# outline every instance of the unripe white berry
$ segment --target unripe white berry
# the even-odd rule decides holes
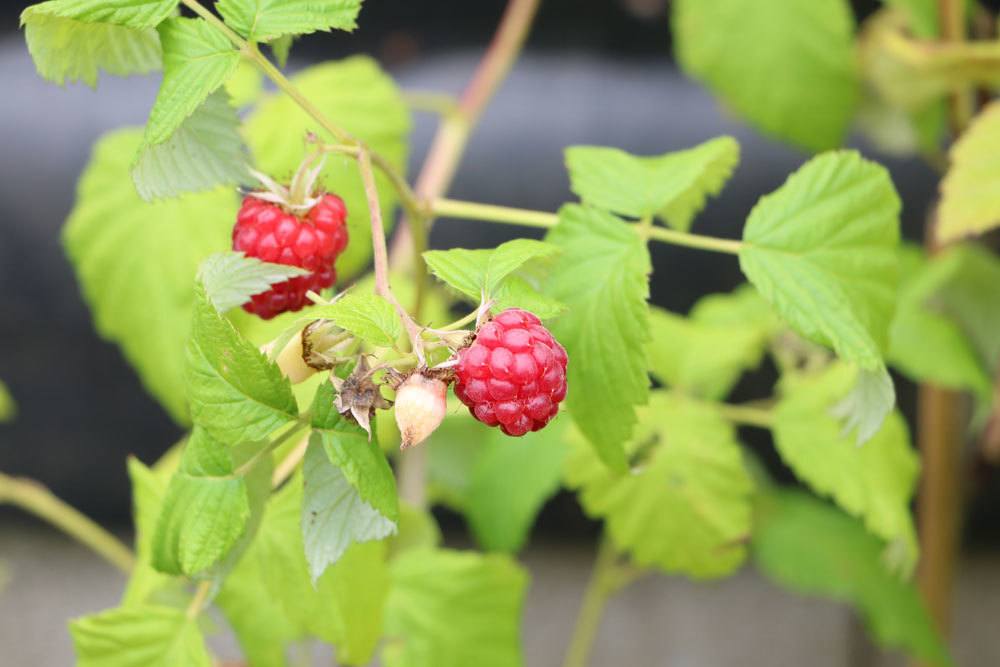
[[[418,372],[412,374],[397,388],[394,406],[396,421],[401,434],[401,448],[407,448],[421,443],[435,431],[441,423],[446,413],[447,405],[446,395],[447,385],[441,380],[427,377]]]
[[[303,358],[303,347],[301,335],[294,335],[276,357],[275,362],[283,374],[287,376],[292,385],[303,382],[318,371],[306,364]],[[262,354],[271,355],[275,340],[261,347]]]

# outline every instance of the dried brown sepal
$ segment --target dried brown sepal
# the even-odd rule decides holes
[[[354,370],[349,377],[343,380],[332,374],[329,379],[338,393],[334,403],[338,412],[353,419],[368,433],[370,440],[371,436],[370,422],[375,413],[375,409],[388,409],[393,404],[383,397],[379,386],[372,381],[372,373],[366,358],[361,355]]]

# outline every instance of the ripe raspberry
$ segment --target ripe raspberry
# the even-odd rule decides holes
[[[334,260],[347,246],[346,209],[343,201],[335,195],[326,194],[302,217],[288,212],[277,204],[265,201],[252,195],[245,197],[233,230],[233,249],[267,262],[297,266],[312,271],[310,275],[298,277],[271,286],[270,290],[253,296],[251,301],[242,307],[266,320],[284,312],[300,310],[305,304],[307,290],[319,291],[332,285],[336,279]]]
[[[518,309],[507,309],[480,327],[474,343],[459,352],[455,395],[465,404],[476,419],[490,426],[499,426],[506,435],[517,436],[541,429],[558,413],[558,405],[565,397],[567,388],[566,377],[567,354],[534,314]]]

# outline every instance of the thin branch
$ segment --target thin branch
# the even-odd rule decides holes
[[[134,566],[134,557],[132,551],[115,536],[92,520],[54,495],[46,488],[33,480],[11,477],[0,473],[0,504],[7,503],[17,506],[50,523],[92,550],[123,572],[129,573]]]
[[[421,328],[401,305],[393,293],[389,281],[388,256],[382,217],[369,151],[363,147],[358,153],[358,163],[367,198],[371,227],[375,281],[375,292],[391,303],[395,308],[402,324],[408,333],[413,351],[422,365],[424,364],[423,347],[421,336]]]

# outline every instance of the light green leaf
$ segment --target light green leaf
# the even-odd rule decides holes
[[[249,472],[240,472],[236,452],[226,444],[215,439],[196,426],[187,442],[179,469],[171,480],[164,497],[153,543],[153,564],[160,572],[190,575],[200,574],[221,563],[248,532],[252,514],[261,510],[269,488],[271,468],[267,456]],[[243,462],[250,457],[246,453],[260,451],[265,442],[238,450]]]
[[[78,186],[76,203],[63,230],[63,241],[101,336],[120,345],[126,358],[138,373],[148,391],[155,396],[178,423],[189,421],[184,389],[184,345],[190,331],[194,292],[192,288],[198,265],[210,253],[227,249],[237,204],[232,192],[222,190],[149,204],[137,196],[128,175],[130,162],[140,142],[140,131],[124,130],[105,135],[98,143]]]
[[[484,435],[483,426],[477,421],[470,419],[466,409],[454,401],[449,404],[448,413],[443,422],[427,441],[427,473],[428,495],[432,503],[442,505],[460,513],[465,512],[469,504],[470,487],[474,468],[482,453],[480,442]]]
[[[99,70],[121,76],[158,70],[161,63],[160,43],[154,28],[173,12],[177,0],[52,0],[27,7],[20,17],[29,51],[41,77],[61,85],[67,82],[82,81],[92,87],[96,86]]]
[[[0,423],[12,421],[17,413],[17,405],[5,384],[0,380]]]
[[[615,148],[576,146],[566,149],[565,155],[573,192],[585,203],[605,210],[637,218],[659,215],[673,227],[686,231],[690,228],[693,218],[704,206],[707,197],[717,195],[731,175],[739,160],[739,145],[732,137],[718,137],[692,148],[655,157],[637,157]]]
[[[187,384],[193,421],[213,437],[226,443],[252,442],[262,440],[281,425],[296,418],[298,409],[288,381],[279,368],[239,334],[228,321],[221,317],[207,297],[200,282],[195,289],[197,298],[191,337],[188,345]]]
[[[717,324],[701,321],[693,314],[688,319],[658,308],[651,308],[650,318],[652,339],[647,348],[651,373],[661,382],[696,396],[716,400],[724,398],[739,379],[742,373],[759,366],[770,332],[757,327],[749,326],[749,322],[738,326],[734,323]]]
[[[839,146],[849,127],[859,96],[859,86],[855,63],[853,14],[849,3],[843,0],[678,0],[674,4],[672,23],[678,61],[686,72],[705,83],[724,102],[762,131],[807,149],[817,151]]]
[[[859,447],[872,438],[879,429],[895,405],[895,389],[887,369],[884,366],[874,371],[870,371],[862,368],[858,370],[854,385],[841,401],[831,408],[831,414],[842,421],[841,435],[846,436],[856,432],[855,442]]]
[[[431,511],[427,509],[418,509],[401,501],[400,507],[399,530],[390,542],[390,552],[395,555],[414,549],[432,549],[441,545],[442,537],[440,529]]]
[[[239,109],[252,105],[262,96],[264,89],[264,75],[255,63],[245,59],[240,61],[235,71],[225,83],[225,89],[233,106]]]
[[[310,311],[310,317],[328,319],[355,336],[379,347],[393,347],[402,335],[403,331],[399,316],[394,308],[385,298],[372,293],[355,290],[340,297],[332,304],[315,308]]]
[[[152,594],[168,585],[172,582],[172,578],[157,571],[152,565],[153,541],[164,497],[166,493],[170,475],[150,469],[131,456],[128,460],[128,471],[132,488],[132,502],[135,531],[135,542],[136,564],[130,576],[122,601],[122,606],[132,606],[144,604],[149,601]]]
[[[257,536],[244,558],[256,560],[272,599],[282,607],[297,636],[318,638],[335,646],[338,663],[353,665],[368,664],[382,633],[382,616],[389,584],[385,542],[369,542],[352,545],[338,561],[327,569],[313,586],[305,556],[300,523],[302,514],[302,482],[293,478],[270,501]]]
[[[303,540],[311,577],[315,582],[331,564],[336,563],[351,544],[383,539],[395,533],[398,526],[361,498],[359,491],[349,481],[342,470],[333,464],[324,450],[324,438],[316,433],[311,439],[303,465],[305,487],[302,509]],[[376,450],[377,445],[367,445]]]
[[[641,566],[655,566],[667,572],[684,574],[698,580],[729,575],[743,562],[746,554],[745,542],[750,532],[752,480],[742,464],[741,452],[731,425],[719,416],[709,405],[692,402],[664,392],[653,392],[648,408],[643,408],[636,433],[626,447],[632,465],[627,473],[617,473],[600,464],[591,451],[577,440],[566,465],[566,483],[579,491],[579,499],[588,516],[602,518],[614,543]]]
[[[771,308],[751,286],[745,284],[731,293],[708,295],[697,302],[686,319],[656,308],[651,309],[650,322],[653,339],[648,346],[650,371],[659,381],[697,396],[712,399],[720,399],[727,395],[743,372],[757,367],[768,343],[782,326]]]
[[[542,293],[526,279],[518,275],[511,275],[504,281],[494,295],[495,304],[492,310],[498,312],[510,308],[519,308],[533,313],[542,320],[547,320],[561,315],[568,309],[564,304]]]
[[[550,258],[558,252],[558,248],[544,242],[530,239],[516,239],[504,243],[494,249],[482,249],[472,250],[460,248],[448,250],[432,250],[423,253],[424,260],[433,274],[454,289],[477,302],[483,294],[494,297],[507,277],[532,260]]]
[[[193,111],[166,140],[158,144],[146,144],[140,150],[131,171],[132,179],[139,194],[146,200],[177,196],[182,193],[206,190],[219,185],[230,185],[247,181],[249,174],[247,167],[248,152],[239,134],[239,117],[229,102],[227,92],[218,89]]]
[[[211,667],[212,662],[195,619],[188,619],[184,610],[170,607],[146,605],[115,609],[73,620],[70,625],[78,667]]]
[[[995,374],[1000,368],[1000,338],[997,334],[1000,329],[1000,299],[997,295],[1000,282],[1000,259],[981,246],[967,245],[954,248],[940,260],[948,264],[944,270],[949,275],[931,302],[932,307],[947,315],[958,324],[976,351],[977,356],[985,367]]]
[[[891,326],[888,359],[893,366],[915,381],[927,381],[955,389],[969,389],[979,396],[988,398],[992,392],[992,381],[975,349],[958,324],[934,306],[939,291],[948,283],[951,274],[958,266],[953,258],[958,251],[948,251],[929,261],[924,259],[921,249],[915,248],[905,253],[903,265],[907,266],[897,302],[896,313]]]
[[[150,115],[144,137],[144,146],[159,144],[167,140],[200,105],[233,74],[240,60],[240,54],[220,31],[201,19],[174,17],[163,22],[158,29],[163,50],[164,77]]]
[[[443,550],[416,549],[400,554],[392,564],[392,588],[386,605],[385,634],[389,641],[382,654],[383,663],[388,667],[517,667],[523,664],[520,635],[521,614],[528,577],[521,567],[505,556]]]
[[[847,394],[856,381],[856,370],[845,364],[835,364],[820,373],[808,376],[786,375],[781,382],[781,399],[774,412],[774,441],[779,454],[796,476],[820,494],[830,497],[849,513],[863,520],[868,529],[889,543],[886,553],[895,569],[908,573],[916,563],[917,545],[909,505],[913,495],[919,471],[918,459],[911,447],[905,421],[893,411],[870,441],[861,446],[845,436],[841,427],[829,412]]]
[[[268,41],[284,35],[298,35],[334,29],[353,31],[356,27],[356,19],[361,7],[361,0],[219,0],[217,7],[227,24],[245,37],[254,41]]]
[[[286,650],[289,643],[298,638],[295,626],[287,616],[280,601],[272,596],[266,584],[264,565],[258,557],[248,554],[239,560],[236,566],[225,579],[221,590],[214,603],[220,608],[236,635],[243,653],[251,667],[287,667]]]
[[[934,227],[938,241],[945,242],[983,233],[1000,225],[1000,197],[995,186],[1000,174],[1000,103],[993,103],[982,110],[967,131],[963,133],[950,149],[950,168],[941,183],[941,201],[937,211],[937,223]]]
[[[353,57],[348,59],[307,68],[292,78],[292,82],[326,117],[365,142],[400,172],[405,172],[409,133],[411,123],[408,109],[397,86],[371,58]],[[336,142],[334,138],[285,95],[276,93],[265,98],[245,123],[245,135],[259,170],[287,183],[305,155],[306,149],[300,140],[288,140],[312,132],[325,141]],[[371,254],[370,227],[366,198],[355,160],[349,157],[329,155],[320,179],[322,187],[343,197],[348,211],[347,221],[350,243],[337,262],[338,277],[343,281],[356,275],[367,266]],[[376,182],[384,220],[391,222],[396,198],[392,185],[381,172],[376,172]]]
[[[812,341],[832,347],[838,355],[872,371],[880,369],[894,307],[897,284],[900,201],[886,170],[850,151],[828,153],[812,159],[790,177],[781,188],[761,198],[749,216],[743,235],[745,243],[739,254],[742,271],[792,328]]]
[[[752,543],[753,557],[758,567],[770,578],[780,585],[801,594],[829,597],[850,604],[859,611],[871,636],[883,647],[903,649],[911,656],[935,665],[952,665],[945,645],[937,635],[917,589],[886,569],[880,557],[882,545],[857,522],[824,503],[798,491],[771,491],[761,498]]]
[[[297,276],[307,275],[308,271],[294,266],[264,262],[253,257],[248,257],[239,252],[215,253],[205,259],[199,267],[198,278],[204,288],[206,296],[219,313],[224,313],[229,310],[249,301],[251,296],[268,290],[271,285],[282,282]]]
[[[647,376],[645,346],[650,338],[648,318],[648,277],[651,267],[648,251],[644,242],[631,226],[612,215],[595,209],[569,204],[560,210],[560,222],[546,237],[547,241],[563,249],[546,285],[547,293],[567,305],[570,310],[553,324],[553,332],[568,351],[568,405],[575,421],[607,465],[624,471],[625,461],[622,445],[630,436],[635,421],[634,406],[647,401],[649,380]]]
[[[568,450],[565,438],[568,421],[558,419],[542,430],[513,440],[495,429],[478,429],[477,437],[469,443],[475,448],[477,455],[468,480],[467,501],[464,511],[478,543],[486,550],[516,553],[523,547],[542,505],[558,491],[562,475],[562,466]]]

